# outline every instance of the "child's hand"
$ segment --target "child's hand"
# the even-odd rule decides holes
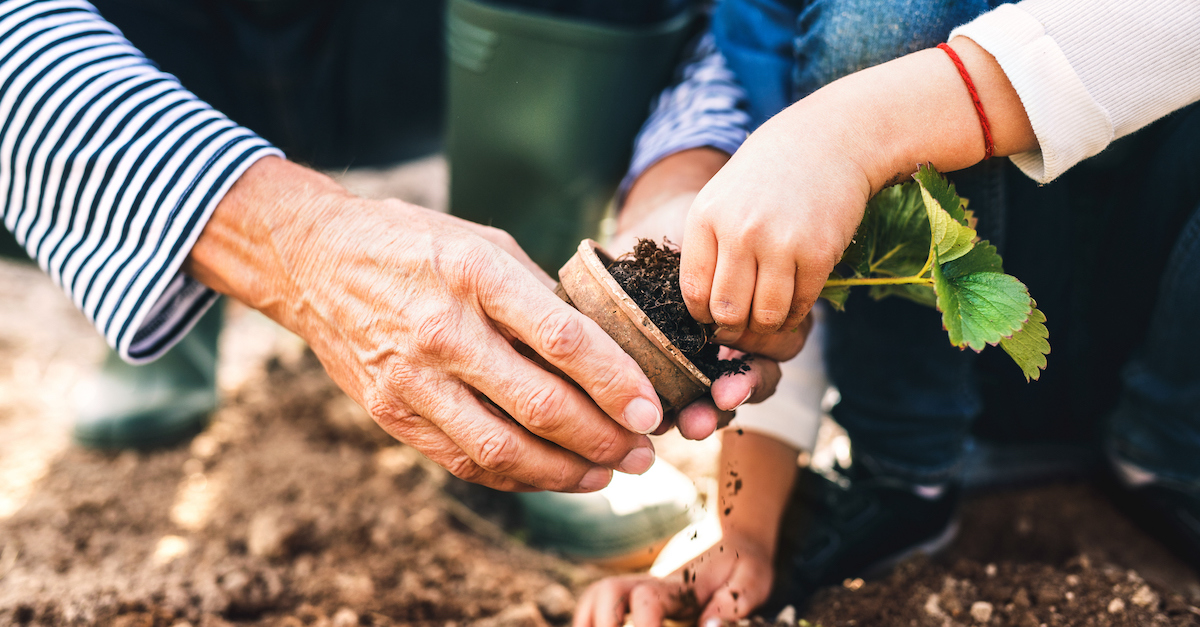
[[[690,208],[682,250],[681,284],[688,309],[697,320],[716,323],[728,334],[736,336],[746,331],[766,335],[795,330],[816,300],[828,276],[851,241],[872,190],[851,137],[843,137],[835,120],[820,122],[829,112],[811,102],[819,93],[794,105],[760,127],[702,190]]]
[[[930,162],[943,173],[971,166],[985,157],[984,138],[974,106],[954,65],[942,50],[928,49],[845,76],[797,102],[763,124],[699,193],[690,210],[682,251],[681,281],[685,300],[694,318],[738,332],[745,329],[764,334],[795,328],[814,303],[829,274],[852,239],[870,195],[912,173],[918,163]],[[994,58],[970,39],[958,36],[950,43],[968,68],[989,121],[996,157],[1037,149],[1038,141],[1017,93]]]
[[[634,627],[658,627],[666,617],[692,617],[699,610],[698,624],[702,627],[711,619],[731,621],[745,617],[768,598],[773,578],[773,550],[750,537],[726,531],[727,535],[715,545],[677,571],[662,579],[646,575],[630,575],[606,578],[594,584],[585,591],[578,604],[572,627],[619,627],[624,624],[628,612]]]
[[[728,160],[728,154],[709,148],[696,148],[682,151],[666,157],[646,170],[631,187],[619,216],[617,233],[606,249],[615,256],[631,251],[640,238],[658,241],[666,239],[677,244],[682,241],[688,211],[701,188]],[[802,348],[807,332],[807,327],[802,332],[779,336],[763,336],[752,333],[718,335],[716,341],[742,352],[737,354],[723,348],[722,359],[746,353],[756,354],[748,372],[722,377],[713,383],[711,398],[706,397],[684,408],[677,416],[666,416],[657,433],[664,433],[675,426],[686,439],[701,440],[707,438],[721,425],[729,423],[734,409],[744,403],[760,403],[773,393],[780,376],[777,361],[791,359]]]

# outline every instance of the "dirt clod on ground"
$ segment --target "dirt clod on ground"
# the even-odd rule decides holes
[[[0,575],[0,625],[71,624],[173,626],[184,620],[195,627],[234,624],[289,625],[456,625],[488,620],[493,627],[543,627],[569,620],[576,590],[600,572],[481,535],[454,515],[443,486],[456,479],[382,432],[362,410],[350,420],[344,397],[309,352],[296,363],[272,362],[263,374],[226,403],[207,432],[189,446],[167,452],[104,454],[69,447],[48,471],[47,478],[25,506],[8,519],[0,519],[0,554],[16,557]]]
[[[230,386],[210,428],[186,446],[154,453],[85,451],[69,444],[70,417],[61,408],[72,377],[78,377],[102,357],[100,341],[90,326],[37,270],[0,264],[0,625],[96,625],[127,627],[317,626],[564,627],[583,588],[605,572],[532,551],[462,505],[463,485],[409,447],[396,443],[334,385],[310,352],[288,350],[246,366],[244,379]],[[789,625],[851,626],[1200,625],[1200,580],[1165,549],[1122,517],[1095,488],[1076,483],[1005,492],[970,499],[964,504],[959,538],[943,557],[910,561],[882,580],[851,580],[825,591],[790,615]],[[232,311],[222,350],[227,357],[256,338],[258,330]]]
[[[725,374],[743,372],[749,369],[747,358],[719,359],[719,345],[709,342],[709,332],[691,316],[687,309],[680,286],[680,250],[665,240],[661,246],[650,239],[639,239],[633,252],[616,259],[608,268],[615,280],[671,342],[711,381]]]

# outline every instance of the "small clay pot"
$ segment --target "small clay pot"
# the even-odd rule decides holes
[[[660,330],[621,287],[606,269],[614,261],[594,240],[587,239],[581,242],[576,252],[559,271],[560,282],[555,294],[600,325],[639,365],[653,384],[661,399],[664,411],[678,410],[708,392],[711,382]]]

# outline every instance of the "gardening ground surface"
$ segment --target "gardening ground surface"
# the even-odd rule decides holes
[[[207,625],[399,625],[534,627],[567,623],[575,594],[606,571],[528,549],[462,504],[464,488],[412,450],[389,439],[331,383],[300,341],[245,308],[231,307],[222,346],[221,385],[226,399],[208,430],[188,445],[162,452],[101,454],[70,445],[71,391],[104,356],[103,342],[56,288],[34,268],[0,261],[0,624]],[[1200,581],[1154,540],[1140,533],[1087,484],[1062,484],[976,497],[965,504],[959,541],[941,559],[911,561],[880,581],[851,581],[823,593],[797,617],[823,625],[1200,625]],[[444,203],[444,164],[435,158],[389,172],[347,174],[346,183],[367,195],[395,195],[435,206]],[[712,468],[702,461],[684,467],[699,478]]]

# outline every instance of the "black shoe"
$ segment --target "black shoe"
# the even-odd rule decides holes
[[[1115,477],[1109,477],[1102,487],[1110,496],[1115,505],[1143,530],[1166,546],[1171,552],[1200,573],[1200,489],[1183,487],[1152,479],[1137,483],[1131,483],[1118,471]]]
[[[911,485],[885,478],[872,476],[860,470],[856,472],[840,471],[827,477],[805,468],[800,473],[784,519],[776,564],[776,585],[762,615],[769,616],[788,604],[801,608],[819,587],[841,583],[846,579],[881,575],[902,561],[919,553],[933,555],[949,545],[957,532],[956,515],[960,489],[956,484],[948,484],[934,499],[919,495]]]

